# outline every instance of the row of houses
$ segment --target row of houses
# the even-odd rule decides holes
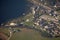
[[[42,19],[38,22],[34,24],[36,24],[36,25],[40,26],[40,29],[45,31],[51,35],[51,36],[55,37],[56,36],[60,36],[60,30],[57,26],[53,21],[49,21],[51,22],[49,24],[46,20]]]
[[[49,14],[47,16],[46,13],[43,11],[42,12],[44,12],[44,13],[42,13],[41,17],[39,14],[41,14],[41,13],[37,12],[42,10],[35,11],[35,15],[34,16],[35,19],[34,19],[35,20],[35,24],[34,25],[40,26],[40,29],[45,31],[54,37],[56,36],[60,36],[60,29],[57,26],[55,21],[57,20],[55,18],[49,18],[50,16],[57,17],[58,16],[57,13],[54,10],[46,11],[47,9],[43,8],[40,7],[41,9],[44,10]],[[49,18],[50,22],[47,21],[48,19]],[[50,14],[51,14],[51,15]],[[50,16],[49,16],[50,15]],[[47,18],[47,19],[46,18]],[[36,28],[37,28],[37,27]]]

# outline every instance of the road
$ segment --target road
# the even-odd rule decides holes
[[[8,39],[9,40],[10,40],[10,39],[12,36],[13,32],[10,30],[9,29],[10,35]]]

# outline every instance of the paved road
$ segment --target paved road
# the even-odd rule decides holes
[[[10,39],[12,36],[13,32],[10,30],[9,29],[10,35],[8,39],[9,40],[10,40]]]

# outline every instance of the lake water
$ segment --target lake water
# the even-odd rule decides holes
[[[28,10],[26,10],[28,2],[25,0],[0,0],[0,23],[2,23],[8,21],[8,20],[13,18],[17,18],[17,17],[22,15],[22,13],[24,13]]]

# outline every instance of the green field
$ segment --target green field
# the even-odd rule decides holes
[[[42,37],[39,32],[31,29],[29,29],[24,28],[20,30],[23,30],[21,32],[17,32],[13,33],[13,34],[10,40],[60,40],[60,38],[52,38]]]

